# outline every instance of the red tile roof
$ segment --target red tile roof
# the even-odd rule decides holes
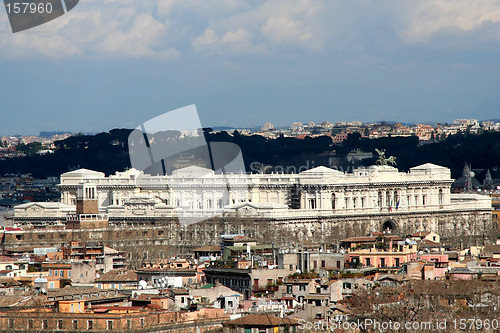
[[[244,317],[229,321],[223,323],[223,326],[242,327],[272,327],[283,326],[298,325],[298,321],[294,319],[285,318],[281,318],[276,316],[265,314],[251,314]]]

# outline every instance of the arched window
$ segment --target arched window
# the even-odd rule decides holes
[[[331,201],[332,209],[334,210],[336,206],[336,199],[335,194],[332,194],[331,197]]]
[[[391,206],[391,195],[389,191],[387,191],[386,194],[386,206]]]
[[[381,191],[379,191],[378,194],[378,206],[381,207],[382,207],[383,203],[383,196]]]
[[[443,205],[443,193],[442,189],[439,189],[438,194],[438,199],[439,205]]]
[[[393,195],[394,201],[393,199],[393,203],[395,206],[399,206],[399,196],[397,191],[394,191]]]

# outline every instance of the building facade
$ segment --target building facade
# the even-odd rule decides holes
[[[453,179],[448,168],[428,163],[411,168],[408,172],[399,172],[396,168],[388,166],[374,166],[356,169],[351,173],[320,167],[303,171],[297,174],[216,174],[212,170],[194,166],[174,171],[172,175],[162,176],[152,176],[133,169],[106,177],[104,173],[83,169],[62,174],[59,188],[61,192],[60,209],[64,209],[66,214],[56,212],[54,204],[44,203],[32,203],[16,206],[13,219],[16,224],[27,227],[38,227],[50,225],[65,226],[69,207],[73,207],[75,214],[78,198],[78,189],[84,187],[97,204],[98,213],[106,215],[109,219],[108,231],[131,233],[130,225],[156,228],[162,224],[168,225],[168,229],[141,233],[145,235],[156,234],[160,238],[172,238],[165,244],[172,244],[173,239],[189,242],[194,246],[209,245],[219,238],[220,233],[245,232],[251,236],[266,237],[277,244],[298,240],[313,240],[317,242],[333,242],[347,237],[362,236],[372,232],[390,230],[394,233],[409,234],[419,231],[434,231],[448,239],[468,238],[463,243],[484,240],[491,227],[491,197],[475,194],[452,194],[449,189]],[[177,218],[186,216],[200,219],[217,218],[226,222],[192,226],[192,230],[181,227],[177,228],[178,235],[173,235]],[[96,235],[94,233],[81,231],[80,234]],[[46,213],[45,205],[50,206],[50,213]],[[20,240],[20,236],[12,235],[13,240]],[[232,227],[228,227],[227,221],[232,221]]]

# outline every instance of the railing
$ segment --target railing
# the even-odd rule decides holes
[[[96,221],[107,220],[109,216],[107,215],[109,214],[67,214],[66,219],[68,221],[76,222],[81,221]]]

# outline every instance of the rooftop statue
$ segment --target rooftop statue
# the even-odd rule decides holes
[[[377,165],[396,165],[396,157],[392,156],[391,156],[388,158],[385,157],[385,149],[380,150],[376,148],[375,149],[379,156],[376,162]]]

